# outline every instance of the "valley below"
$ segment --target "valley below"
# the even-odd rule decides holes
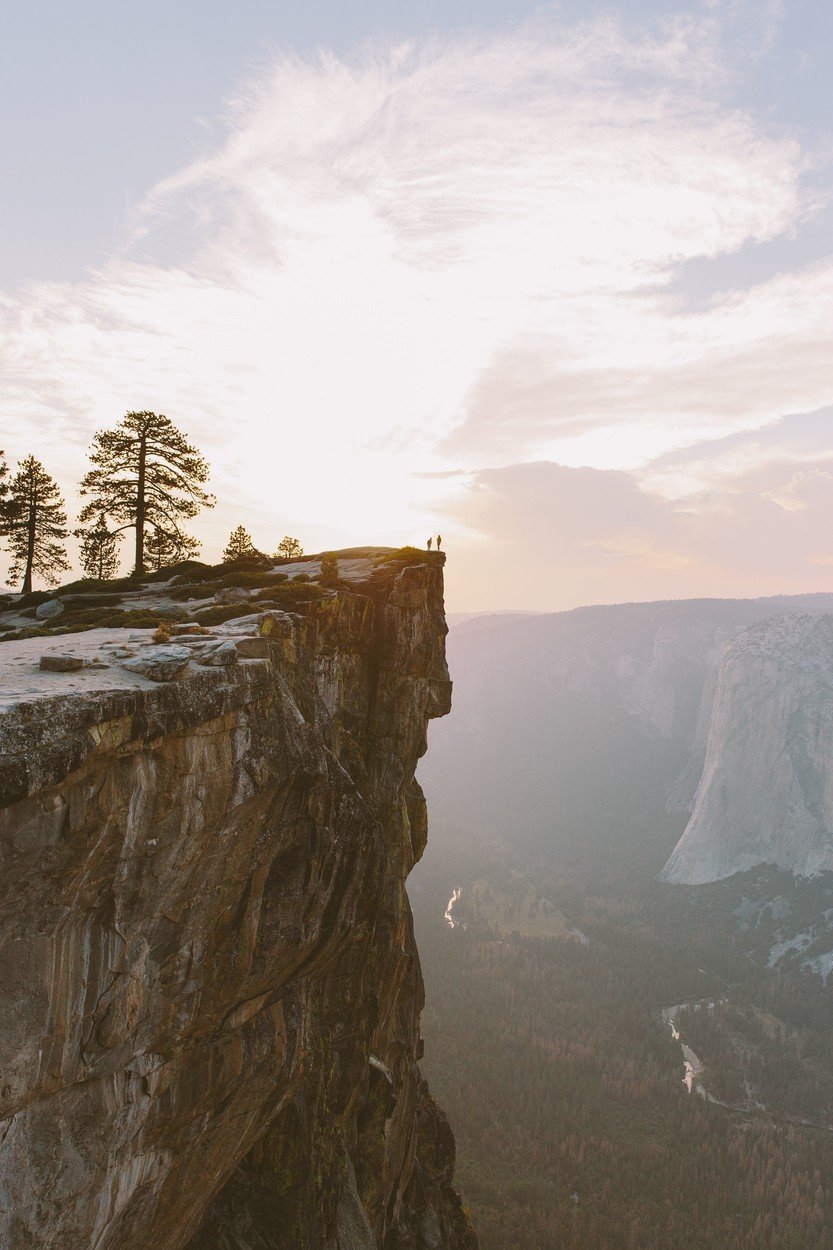
[[[456,1130],[459,1181],[485,1250],[536,1250],[563,1245],[575,1250],[611,1250],[623,1246],[665,1250],[829,1247],[833,1222],[833,1078],[833,996],[824,978],[794,963],[781,969],[768,968],[766,922],[747,927],[733,914],[745,894],[782,886],[774,876],[688,890],[657,884],[582,885],[576,877],[546,880],[546,891],[560,904],[561,934],[525,934],[510,920],[498,925],[467,891],[459,859],[453,865],[461,885],[452,929],[446,919],[448,866],[442,853],[429,851],[409,886],[427,993],[424,1067]],[[820,914],[828,907],[829,880],[810,882]],[[478,892],[499,896],[491,877],[477,876]],[[495,882],[507,874],[495,865]]]
[[[433,820],[428,850],[408,883],[426,986],[424,1067],[456,1130],[459,1181],[485,1250],[833,1250],[833,874],[821,865],[831,838],[824,806],[826,752],[830,598],[821,595],[797,623],[769,624],[766,614],[785,610],[772,602],[652,605],[586,610],[543,619],[476,621],[452,629],[448,646],[455,687],[453,715],[435,727],[422,774]],[[771,770],[773,759],[789,797],[773,807],[771,781],[758,800],[745,773]],[[754,824],[754,843],[743,832],[742,821]]]

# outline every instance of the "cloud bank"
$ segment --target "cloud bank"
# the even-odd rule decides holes
[[[682,295],[687,263],[728,256],[795,233],[825,206],[803,177],[815,159],[790,134],[732,104],[734,65],[717,10],[706,19],[684,18],[638,29],[615,17],[568,27],[543,17],[510,33],[457,36],[360,50],[352,59],[283,57],[228,103],[224,142],[150,190],[138,215],[125,225],[125,248],[81,285],[35,284],[0,301],[7,452],[22,455],[34,447],[62,481],[78,480],[92,432],[131,406],[164,409],[207,450],[223,507],[202,523],[207,553],[216,555],[230,526],[242,519],[266,547],[288,528],[316,547],[356,541],[417,541],[439,524],[461,551],[460,607],[483,607],[488,580],[473,576],[487,539],[524,531],[540,492],[541,523],[586,533],[571,553],[581,600],[637,596],[611,569],[627,550],[631,569],[661,570],[680,593],[709,529],[709,484],[719,480],[730,439],[770,428],[787,413],[820,411],[833,402],[830,317],[833,265],[828,257],[744,289],[727,289],[695,312]],[[578,499],[587,490],[622,528],[602,534]],[[546,490],[563,493],[566,481],[583,483],[566,514],[544,508]],[[535,606],[540,578],[507,590],[503,606]],[[668,526],[668,511],[682,500],[692,521]],[[588,470],[576,479],[541,460]]]
[[[472,473],[453,505],[457,522],[483,537],[471,543],[461,575],[461,600],[497,610],[512,602],[530,609],[551,610],[587,603],[712,596],[749,597],[765,594],[829,591],[833,580],[833,410],[786,420],[765,432],[725,439],[718,482],[697,493],[671,498],[646,489],[635,473],[536,462]],[[702,461],[684,453],[676,468],[700,469]],[[664,466],[671,471],[673,457],[667,457]]]

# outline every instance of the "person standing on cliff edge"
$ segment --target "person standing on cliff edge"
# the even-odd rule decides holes
[[[434,540],[430,536],[427,540],[427,550],[431,552],[432,546],[432,541]]]
[[[442,536],[438,534],[436,541],[436,545],[437,551],[441,551]]]

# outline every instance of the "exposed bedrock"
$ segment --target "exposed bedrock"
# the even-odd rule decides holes
[[[127,684],[79,690],[23,698],[0,715],[0,849],[4,868],[0,877],[0,1244],[12,1250],[143,1250],[362,1250],[477,1246],[452,1184],[454,1139],[419,1074],[422,983],[404,880],[426,844],[426,811],[413,771],[426,746],[427,721],[450,709],[440,556],[411,563],[379,557],[371,578],[341,587],[297,614],[262,617],[250,629],[268,639],[268,658],[242,658],[231,667],[190,667],[164,686],[132,674]]]
[[[711,721],[705,765],[690,822],[664,870],[666,881],[696,884],[720,879],[768,862],[800,876],[833,870],[833,617],[777,616],[740,634],[721,664]]]

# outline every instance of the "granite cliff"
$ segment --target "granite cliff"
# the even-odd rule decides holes
[[[50,1246],[51,1250],[473,1250],[477,1243],[452,1185],[454,1138],[419,1073],[422,982],[404,880],[426,844],[426,809],[413,770],[426,748],[426,722],[450,709],[440,555],[365,551],[342,554],[337,582],[318,586],[315,562],[288,570],[314,584],[265,609],[272,591],[242,591],[243,605],[201,619],[230,618],[209,626],[177,621],[173,642],[154,647],[147,629],[94,628],[53,638],[34,628],[10,632],[0,651],[6,674],[0,712],[0,976],[0,1243],[9,1250]],[[145,611],[164,613],[171,587],[160,580],[133,595]],[[77,672],[43,673],[36,660],[65,652]]]
[[[689,824],[662,873],[666,881],[692,884],[718,880],[763,864],[773,864],[802,877],[833,870],[833,620],[830,616],[788,615],[775,617],[741,633],[724,656],[719,673],[711,720],[705,765]]]
[[[833,609],[833,596],[823,594],[746,600],[700,600],[588,607],[558,614],[485,616],[468,620],[450,630],[449,655],[455,677],[455,714],[436,728],[431,751],[420,773],[447,846],[456,845],[464,855],[478,839],[498,855],[533,854],[548,862],[604,863],[608,870],[658,873],[689,822],[688,831],[666,870],[669,881],[710,881],[762,863],[774,863],[800,874],[828,865],[833,838],[833,812],[828,812],[826,716],[830,698],[824,640]],[[802,627],[783,624],[798,615]]]

